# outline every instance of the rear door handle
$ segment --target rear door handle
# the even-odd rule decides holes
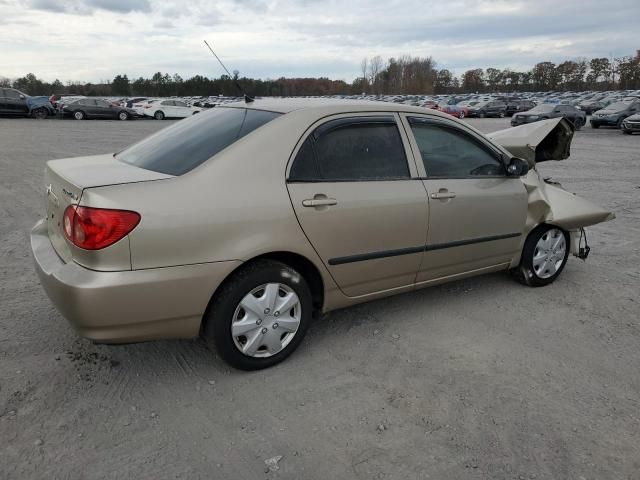
[[[432,193],[431,196],[432,199],[442,199],[440,200],[447,199],[451,199],[456,197],[456,193],[454,192],[449,192],[449,191],[445,189],[441,189],[436,193]]]
[[[330,206],[337,205],[337,200],[333,198],[316,198],[312,199],[306,199],[301,202],[304,207],[313,207]]]

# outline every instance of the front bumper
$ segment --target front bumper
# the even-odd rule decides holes
[[[628,121],[624,121],[622,125],[622,128],[627,131],[631,131],[636,132],[640,131],[640,121],[636,121],[632,122]]]
[[[31,246],[36,268],[41,284],[54,304],[81,335],[98,342],[113,343],[122,343],[165,338],[187,338],[197,336],[200,330],[201,321],[212,295],[228,274],[240,265],[241,261],[229,261],[131,271],[103,272],[87,269],[73,262],[64,263],[53,249],[47,233],[46,221],[42,220],[36,224],[31,233]]]

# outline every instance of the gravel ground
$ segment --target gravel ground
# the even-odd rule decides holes
[[[197,340],[160,342],[121,346],[99,346],[79,338],[46,297],[32,268],[27,232],[44,212],[43,164],[49,159],[114,151],[170,123],[153,121],[115,122],[0,119],[0,479],[157,479],[161,478],[306,479],[640,479],[640,261],[640,137],[622,135],[618,130],[585,128],[576,134],[571,160],[540,165],[541,172],[563,182],[566,188],[616,212],[617,220],[589,229],[592,254],[587,263],[572,258],[559,280],[550,287],[535,290],[515,283],[505,274],[494,274],[435,287],[335,312],[315,322],[302,346],[285,364],[253,374],[230,370]],[[469,120],[484,132],[508,127],[508,119]]]

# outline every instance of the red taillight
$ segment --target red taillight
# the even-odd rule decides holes
[[[131,211],[85,207],[74,205],[69,205],[64,212],[64,234],[75,246],[89,250],[98,250],[113,244],[121,239],[133,230],[139,222],[141,217],[138,213]]]

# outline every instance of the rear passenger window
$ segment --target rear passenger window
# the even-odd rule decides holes
[[[289,176],[290,181],[364,181],[405,179],[410,177],[406,156],[398,128],[394,119],[389,117],[371,118],[362,117],[353,119],[339,119],[321,125],[304,143],[294,161]]]
[[[418,119],[410,119],[411,128],[420,152],[428,178],[465,178],[481,176],[501,176],[505,174],[504,167],[500,161],[491,153],[468,135],[454,128],[422,121]]]

